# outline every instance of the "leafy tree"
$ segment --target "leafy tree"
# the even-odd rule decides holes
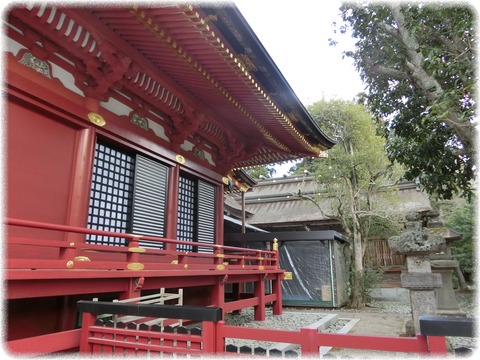
[[[273,163],[273,165],[260,166],[247,169],[246,168],[246,173],[251,177],[254,179],[259,179],[263,177],[265,178],[269,178],[273,176],[274,175],[276,171]]]
[[[445,225],[450,228],[463,234],[462,240],[455,241],[451,244],[452,256],[458,261],[462,270],[468,277],[474,272],[475,266],[474,235],[475,237],[475,202],[466,202],[461,206],[456,208],[446,220]]]
[[[448,200],[456,193],[469,198],[472,194],[472,183],[475,177],[475,77],[476,60],[475,47],[475,13],[469,6],[446,3],[421,4],[415,3],[391,2],[385,3],[344,3],[340,9],[344,23],[339,30],[344,33],[350,32],[356,41],[355,50],[344,54],[353,59],[367,90],[362,97],[383,129],[387,142],[387,151],[389,158],[404,165],[406,170],[405,176],[409,180],[419,179],[426,191]]]
[[[386,156],[384,148],[384,139],[376,134],[376,127],[371,115],[363,105],[338,100],[329,102],[319,101],[307,108],[322,129],[330,136],[335,138],[339,141],[328,153],[328,158],[316,159],[309,159],[297,165],[297,169],[306,169],[315,175],[321,191],[334,199],[332,212],[340,219],[349,238],[353,240],[353,256],[350,307],[359,307],[365,304],[364,278],[365,272],[363,261],[365,250],[365,245],[372,222],[381,218],[387,220],[392,212],[385,205],[378,202],[378,192],[385,185],[394,183],[402,173],[392,165]],[[396,223],[397,219],[391,221]]]

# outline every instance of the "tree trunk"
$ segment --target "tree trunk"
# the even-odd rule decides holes
[[[353,187],[354,183],[350,183],[349,192],[351,201],[350,204],[351,217],[353,222],[353,252],[354,256],[353,267],[353,280],[351,284],[351,293],[349,306],[353,308],[358,308],[364,305],[363,301],[362,280],[364,267],[363,266],[363,249],[361,229],[357,210],[358,208],[357,199],[354,195],[354,189]]]

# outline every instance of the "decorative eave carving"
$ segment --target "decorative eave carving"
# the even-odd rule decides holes
[[[255,71],[255,64],[244,54],[236,55],[226,42],[208,25],[209,15],[204,18],[190,6],[178,6],[174,12],[175,20],[181,21],[185,31],[192,25],[194,34],[201,34],[192,39],[208,49],[208,59],[222,65],[222,73],[228,73],[228,80],[233,87],[241,86],[242,91],[248,92],[248,102],[255,101],[263,112],[241,102],[242,98],[224,82],[225,78],[208,70],[208,64],[196,59],[195,53],[183,47],[181,41],[175,41],[176,32],[173,27],[163,26],[162,17],[155,17],[154,12],[136,7],[124,10],[121,15],[130,21],[137,19],[146,30],[141,34],[154,34],[148,40],[151,44],[162,46],[162,55],[176,56],[182,64],[181,71],[192,75],[225,110],[221,116],[206,103],[184,86],[190,82],[178,83],[176,78],[170,78],[160,62],[156,63],[135,47],[113,30],[96,15],[97,8],[57,8],[46,5],[35,6],[29,4],[24,8],[16,8],[10,13],[17,14],[24,22],[25,36],[40,55],[68,69],[75,79],[75,85],[85,94],[87,110],[94,111],[97,103],[106,102],[118,93],[128,94],[122,101],[139,114],[135,125],[147,128],[149,108],[161,114],[165,121],[162,125],[173,149],[177,149],[187,141],[193,142],[196,150],[200,156],[202,139],[218,152],[216,163],[225,163],[228,168],[247,165],[249,160],[271,162],[297,157],[298,148],[301,153],[318,152],[318,148],[307,140],[294,125],[297,119],[290,119],[288,114],[282,112],[249,71]],[[226,111],[231,111],[235,119],[241,119],[257,136],[258,146],[250,147],[247,132],[229,126],[234,123],[223,123],[227,118]],[[272,123],[283,129],[278,133]],[[134,30],[138,32],[141,27],[136,23]],[[301,147],[295,145],[295,141],[300,143]],[[136,98],[143,99],[139,103]]]

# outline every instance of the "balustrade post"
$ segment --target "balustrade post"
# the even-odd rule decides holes
[[[279,267],[279,256],[278,243],[278,239],[274,237],[273,242],[272,249],[274,253],[273,258],[272,265],[274,265],[275,269],[278,269]]]
[[[276,299],[273,303],[273,315],[281,315],[282,313],[282,306],[283,308],[282,299],[282,288],[281,283],[284,276],[284,274],[277,274],[274,280],[272,280],[272,292],[276,295]]]
[[[74,241],[70,241],[69,243],[69,247],[64,247],[60,248],[59,255],[59,259],[64,260],[70,260],[75,258],[76,251],[76,246]],[[75,234],[75,235],[79,236],[76,234]]]
[[[80,345],[79,350],[80,354],[91,354],[93,349],[92,344],[88,341],[90,333],[90,327],[93,326],[96,320],[96,315],[85,311],[82,315],[82,323],[80,339]]]
[[[447,354],[447,351],[446,340],[445,336],[427,336],[427,340],[430,354],[440,355],[441,354]]]
[[[131,270],[143,270],[144,266],[140,262],[140,253],[147,251],[143,248],[139,248],[139,243],[141,236],[139,235],[131,234],[131,238],[130,238],[128,246],[127,261],[127,268]]]
[[[218,353],[222,354],[225,353],[225,338],[223,333],[224,331],[225,322],[222,320],[215,323],[214,322],[215,328],[214,326],[215,331],[214,336],[215,334],[215,349],[214,351],[217,355]]]
[[[254,282],[254,297],[258,298],[259,304],[255,306],[254,307],[254,320],[257,321],[264,321],[266,317],[265,314],[265,285],[264,274],[260,275],[258,280]]]
[[[314,356],[319,356],[319,347],[317,343],[315,338],[318,333],[318,329],[314,328],[301,328],[300,330],[302,343],[300,344],[301,348],[301,357]]]
[[[216,267],[217,270],[222,270],[225,268],[224,263],[225,255],[223,249],[223,247],[219,245],[216,245],[214,251],[215,258],[214,259],[214,263]]]
[[[213,322],[207,321],[203,321],[202,326],[202,333],[203,351],[206,355],[215,353],[216,349],[215,342],[216,344],[216,324]]]
[[[177,258],[178,259],[177,262],[179,265],[183,265],[184,270],[185,269],[188,269],[189,251],[187,251],[183,253],[178,253]]]

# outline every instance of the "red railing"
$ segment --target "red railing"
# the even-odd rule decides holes
[[[318,356],[322,346],[351,349],[392,352],[413,353],[439,355],[447,353],[445,336],[436,336],[418,335],[414,337],[371,336],[344,334],[322,333],[315,327],[304,327],[296,331],[230,326],[217,319],[210,318],[203,321],[201,328],[179,328],[147,326],[141,320],[134,324],[118,323],[106,323],[96,321],[95,313],[99,313],[96,302],[84,302],[85,308],[83,314],[83,321],[80,351],[85,354],[101,354],[105,355],[122,354],[136,355],[159,354],[184,354],[223,355],[227,354],[226,339],[243,339],[279,343],[298,344],[302,357],[309,356]],[[175,317],[182,316],[180,308],[170,307],[152,307],[150,311],[147,307],[142,313],[149,316],[153,314],[147,311],[157,312],[176,310]],[[99,303],[114,314],[132,310],[128,307],[116,304]],[[191,311],[197,314],[203,312],[216,313],[216,308],[194,308],[185,308],[192,315]],[[255,355],[254,349],[250,349],[249,355]]]
[[[321,346],[351,349],[379,351],[394,352],[400,352],[446,354],[447,350],[444,336],[432,336],[418,335],[415,337],[404,337],[372,336],[348,334],[320,333],[317,328],[304,327],[297,331],[290,331],[233,326],[225,325],[223,321],[217,323],[216,334],[217,332],[216,352],[220,353],[225,351],[225,340],[226,338],[298,344],[300,348],[302,356],[318,356]]]
[[[85,243],[85,238],[73,242],[67,236],[65,241],[44,239],[12,237],[8,237],[8,245],[22,245],[60,249],[58,259],[41,259],[7,258],[6,266],[10,269],[38,268],[59,269],[103,269],[142,270],[203,269],[209,269],[223,270],[227,265],[230,270],[278,270],[278,252],[275,245],[273,251],[265,250],[244,248],[163,238],[98,230],[26,220],[6,218],[5,225],[75,234],[107,236],[126,239],[128,246],[116,246]],[[189,251],[176,251],[176,245],[185,245],[212,249],[211,253],[204,253]],[[139,243],[144,240],[161,245],[162,249],[153,249],[141,247]],[[110,257],[104,255],[109,253]]]

